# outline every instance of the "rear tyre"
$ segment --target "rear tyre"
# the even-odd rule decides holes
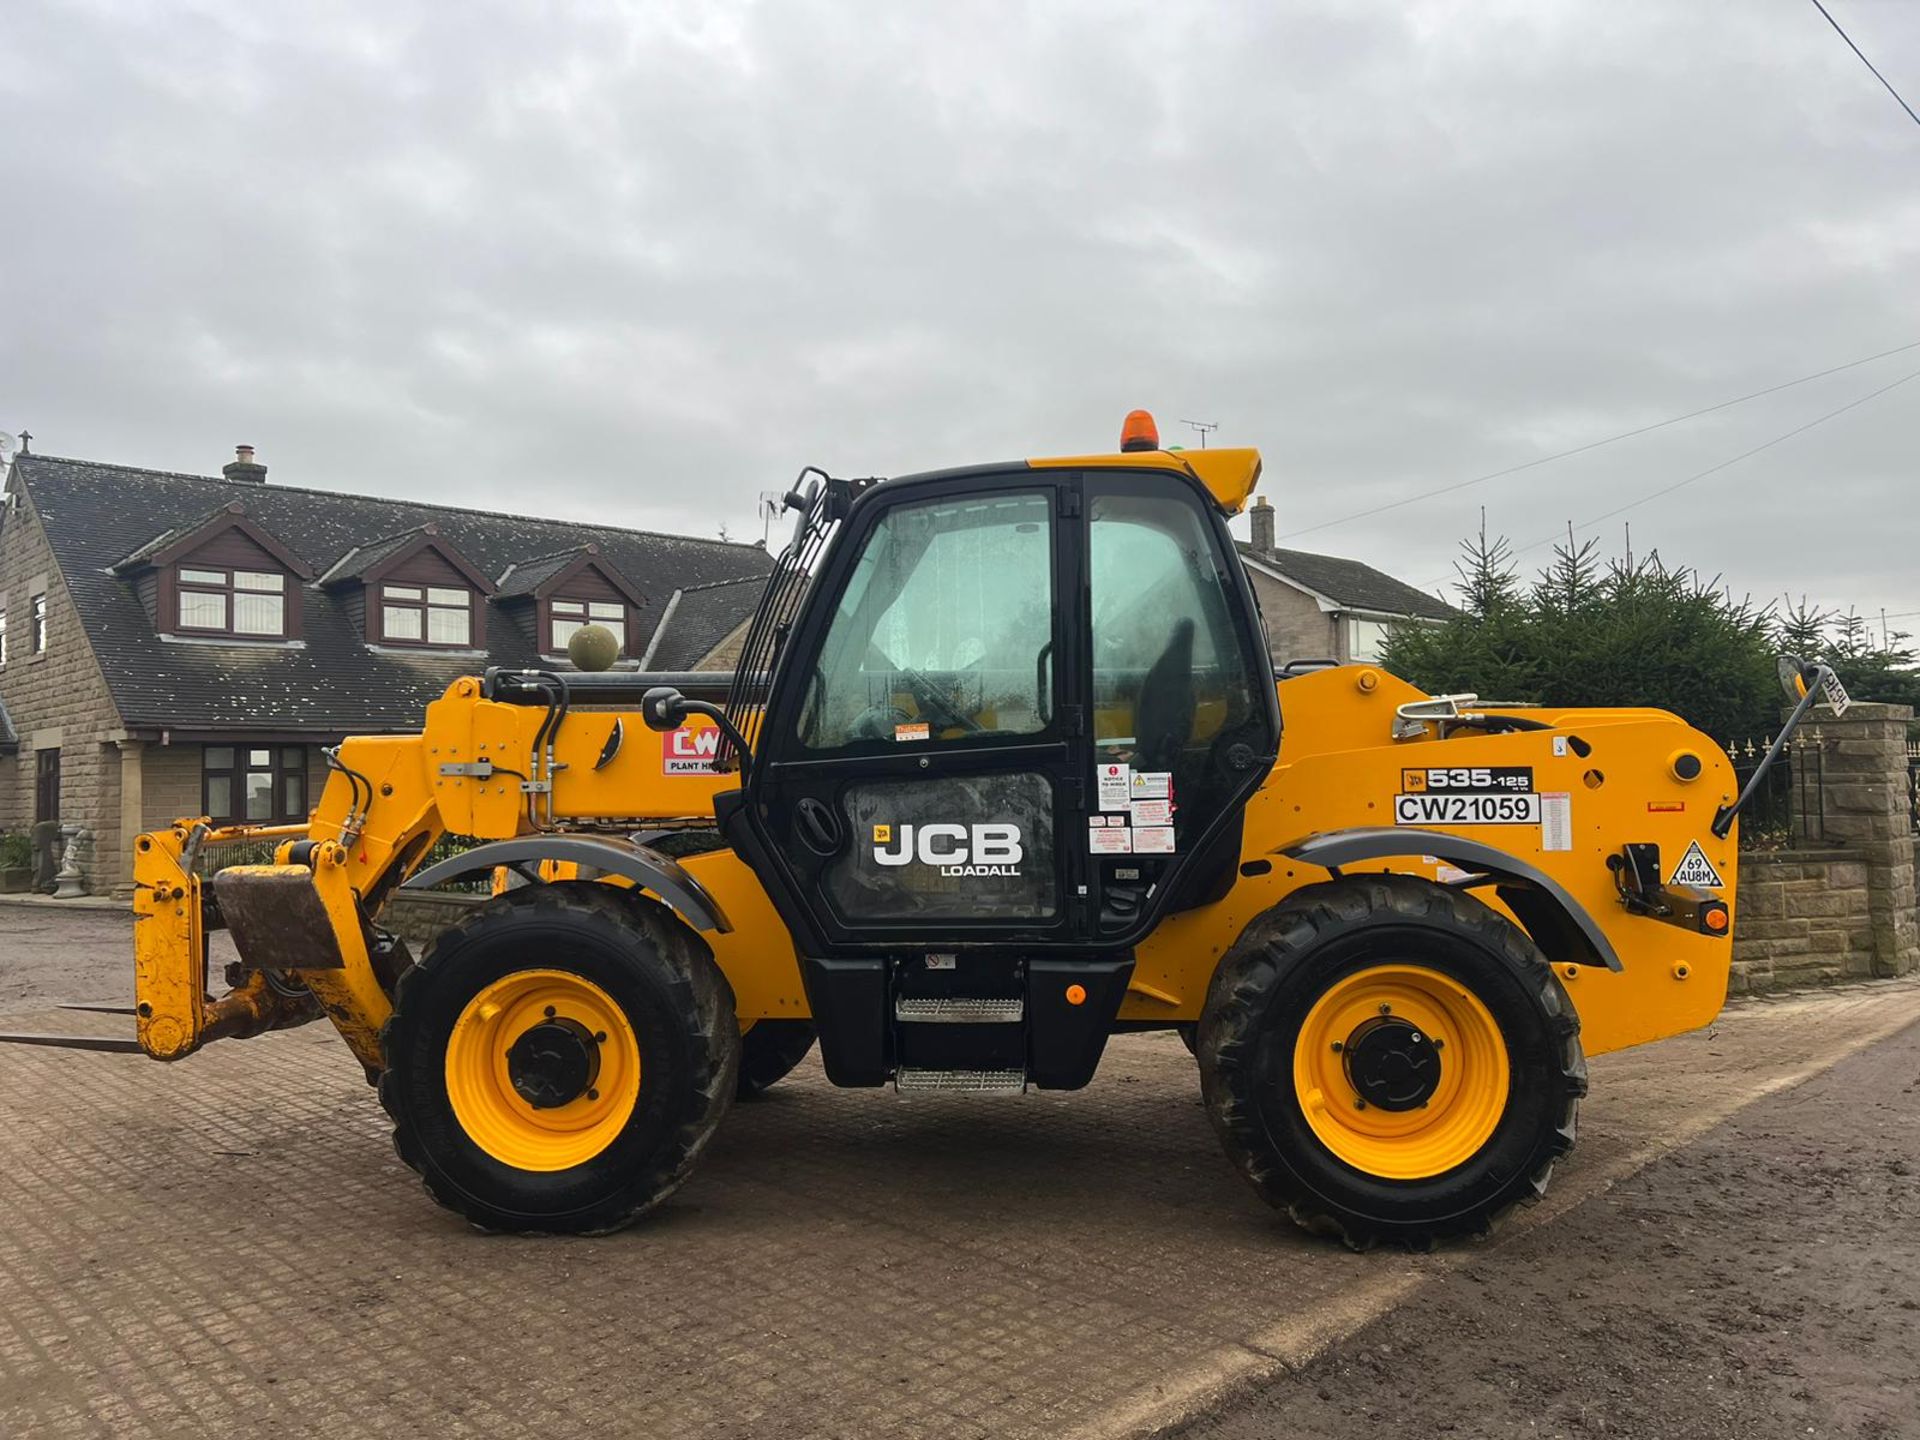
[[[629,1224],[668,1197],[686,1178],[734,1097],[741,1049],[731,990],[696,934],[655,903],[601,884],[531,886],[496,898],[442,936],[396,988],[394,1012],[382,1035],[387,1068],[379,1084],[401,1159],[420,1174],[431,1197],[481,1228],[509,1231],[603,1233]]]
[[[789,1020],[759,1020],[746,1031],[741,1040],[741,1058],[736,1096],[740,1100],[754,1099],[785,1077],[804,1059],[815,1043],[816,1029],[810,1022]]]
[[[1201,1021],[1198,1056],[1208,1113],[1230,1157],[1264,1198],[1312,1231],[1337,1234],[1357,1250],[1388,1240],[1421,1250],[1446,1237],[1485,1234],[1504,1210],[1543,1195],[1553,1166],[1574,1144],[1577,1105],[1587,1086],[1576,1013],[1544,956],[1516,926],[1467,894],[1409,876],[1364,876],[1307,887],[1251,923],[1215,973]]]

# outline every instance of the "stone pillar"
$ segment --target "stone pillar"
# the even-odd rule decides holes
[[[103,890],[110,881],[115,897],[130,898],[132,894],[132,856],[134,840],[147,828],[143,822],[144,806],[143,763],[144,741],[132,738],[120,738],[114,742],[119,751],[119,817],[117,853],[110,857],[95,856],[95,873]]]
[[[1911,706],[1857,702],[1837,718],[1823,705],[1811,713],[1806,725],[1817,724],[1825,740],[1822,806],[1825,839],[1861,852],[1866,858],[1873,972],[1877,976],[1901,976],[1920,968],[1920,917],[1916,916],[1914,845],[1909,812],[1906,741]]]

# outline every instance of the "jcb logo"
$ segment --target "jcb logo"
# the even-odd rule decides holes
[[[916,825],[873,825],[873,859],[882,866],[902,866],[915,862],[935,868],[944,876],[1017,875],[1024,856],[1020,827],[1012,823],[977,823],[970,826],[945,822]]]

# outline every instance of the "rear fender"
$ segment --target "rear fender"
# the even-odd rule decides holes
[[[1553,878],[1527,862],[1494,847],[1448,833],[1399,826],[1351,829],[1324,833],[1282,847],[1275,852],[1295,861],[1337,872],[1342,867],[1375,860],[1429,855],[1494,882],[1498,894],[1550,961],[1559,964],[1598,966],[1617,972],[1624,968],[1612,943],[1584,907]]]

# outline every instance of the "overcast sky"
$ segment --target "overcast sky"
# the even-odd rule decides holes
[[[1722,3],[1037,4],[777,3],[132,3],[5,0],[0,21],[0,418],[45,452],[210,474],[248,441],[277,481],[757,538],[754,498],[809,462],[854,475],[1111,447],[1127,408],[1153,408],[1169,443],[1192,438],[1181,417],[1218,422],[1214,443],[1260,445],[1282,535],[1920,339],[1920,132],[1805,0]],[[1756,593],[1920,612],[1920,379],[1628,515],[1634,542]],[[1737,455],[1920,368],[1920,348],[1691,423],[1286,542],[1365,559],[1431,589],[1480,517],[1524,547]],[[1829,8],[1895,84],[1920,106],[1920,5],[1834,0]],[[1619,549],[1620,518],[1595,529]]]

